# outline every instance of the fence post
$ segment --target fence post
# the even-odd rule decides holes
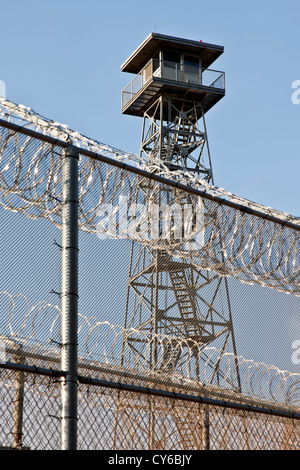
[[[64,374],[62,378],[61,391],[62,406],[61,413],[61,450],[76,450],[77,446],[77,404],[78,382],[78,343],[77,339],[78,321],[78,150],[71,145],[64,150],[62,162],[63,171],[62,180],[62,224],[61,245],[62,249],[61,262],[61,339],[62,346],[61,353],[61,367]]]
[[[209,430],[210,432],[209,426],[210,428],[209,417],[209,409],[208,405],[204,405],[203,410],[203,450],[210,450],[210,435]]]
[[[16,373],[16,387],[15,404],[14,425],[13,444],[13,448],[20,449],[22,448],[23,430],[23,416],[24,394],[24,372],[20,371]],[[22,345],[18,345],[18,351],[15,356],[16,363],[25,364],[25,358],[23,350]]]

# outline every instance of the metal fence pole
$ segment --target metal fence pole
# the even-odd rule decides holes
[[[78,382],[78,343],[77,345],[78,315],[78,152],[76,148],[71,145],[65,149],[63,157],[63,183],[62,194],[63,198],[62,217],[62,232],[61,245],[62,249],[61,266],[61,341],[62,345],[61,356],[61,364],[64,375],[62,379],[61,392],[62,403],[61,418],[61,450],[76,450],[77,446],[77,404]]]
[[[18,371],[16,374],[16,387],[15,404],[14,425],[13,444],[13,448],[22,449],[23,429],[23,417],[24,395],[24,372]],[[22,345],[18,346],[18,351],[15,356],[16,362],[22,364],[25,362],[25,358],[23,350]]]

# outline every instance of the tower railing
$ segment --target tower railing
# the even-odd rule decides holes
[[[122,91],[122,108],[128,104],[140,91],[145,86],[153,79],[161,79],[171,81],[178,83],[182,83],[211,88],[225,90],[225,73],[221,71],[193,66],[162,60],[154,59],[152,58],[144,67],[130,82]]]

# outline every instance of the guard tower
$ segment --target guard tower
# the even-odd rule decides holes
[[[162,250],[152,250],[133,241],[131,255],[125,318],[125,328],[132,328],[137,332],[126,336],[123,343],[122,362],[132,356],[135,364],[141,363],[145,357],[145,349],[151,341],[151,357],[148,361],[149,370],[171,374],[180,369],[189,354],[189,364],[193,363],[193,378],[201,381],[201,363],[209,363],[211,370],[211,383],[216,385],[226,377],[220,366],[220,359],[209,360],[205,353],[193,352],[193,343],[218,347],[222,354],[228,351],[236,353],[227,280],[210,271],[197,269],[188,261],[176,258]],[[163,163],[170,170],[184,169],[213,184],[213,176],[204,115],[225,95],[225,80],[224,73],[209,68],[223,52],[223,46],[151,33],[122,66],[120,70],[136,75],[122,92],[122,110],[124,114],[141,117],[143,121],[140,153],[148,164],[150,172],[153,160]],[[227,387],[238,392],[240,388],[239,372],[237,368],[226,375]],[[173,337],[162,350],[158,351],[150,336],[158,334]],[[144,180],[140,184],[145,200],[150,197],[152,182]],[[178,346],[176,337],[184,338],[186,346],[190,343],[189,352]],[[162,188],[161,196],[167,202],[170,188]],[[142,331],[145,339],[137,333]],[[191,353],[195,357],[190,360]]]
[[[205,43],[166,36],[152,33],[146,39],[121,67],[122,71],[135,74],[135,76],[122,92],[122,113],[143,117],[143,130],[141,142],[141,151],[145,156],[158,158],[171,168],[182,167],[198,173],[200,177],[212,182],[212,171],[205,125],[205,113],[225,95],[225,73],[208,68],[223,52],[223,47]],[[203,121],[202,131],[199,130],[199,121]]]

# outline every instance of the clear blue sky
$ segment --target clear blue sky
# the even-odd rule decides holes
[[[299,52],[299,26],[300,4],[296,1],[212,1],[190,0],[187,4],[179,1],[154,1],[144,4],[139,1],[59,0],[0,0],[1,26],[0,79],[6,81],[7,99],[30,106],[38,112],[59,122],[63,122],[93,138],[128,151],[137,152],[140,140],[141,123],[139,118],[123,116],[120,110],[121,89],[132,79],[130,75],[120,72],[121,64],[151,31],[224,45],[226,51],[213,67],[226,72],[226,97],[206,116],[216,184],[238,194],[259,202],[300,216],[299,204],[300,144],[300,105],[292,105],[292,81],[300,79]]]
[[[164,34],[219,44],[225,47],[224,55],[213,65],[215,69],[226,71],[226,96],[207,116],[208,134],[216,184],[232,192],[260,203],[300,216],[300,106],[292,103],[292,82],[300,79],[300,36],[299,29],[300,1],[289,0],[213,1],[190,0],[190,2],[154,0],[150,2],[133,1],[65,0],[0,0],[1,35],[0,64],[0,79],[6,83],[7,99],[29,106],[44,116],[67,124],[72,128],[100,141],[130,152],[138,153],[141,133],[141,119],[121,115],[121,90],[131,80],[131,76],[120,71],[120,66],[149,33],[154,31]],[[285,353],[285,368],[290,366],[290,345],[293,340],[300,339],[299,310],[291,316],[287,308],[287,331],[282,348]],[[280,340],[280,331],[274,330],[272,345]],[[267,319],[264,331],[269,332],[267,324],[274,323]],[[265,355],[262,359],[271,360],[273,356]]]

